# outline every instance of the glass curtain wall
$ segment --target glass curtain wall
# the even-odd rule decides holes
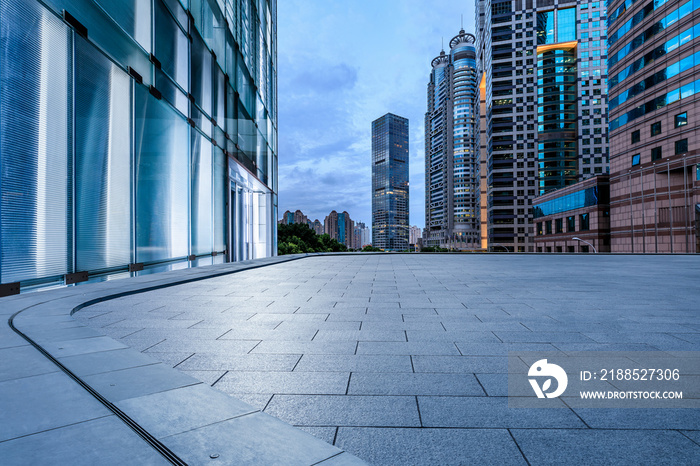
[[[0,0],[2,53],[0,63],[0,283],[20,283],[23,289],[36,285],[61,284],[90,279],[148,273],[156,271],[274,255],[276,250],[277,123],[276,92],[276,0],[45,0]],[[232,188],[240,185],[240,213],[230,205]],[[232,236],[249,245],[245,254],[235,254]],[[231,172],[244,173],[245,184],[231,177]]]

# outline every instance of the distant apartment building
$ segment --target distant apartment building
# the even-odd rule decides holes
[[[324,227],[322,223],[317,219],[312,222],[309,222],[309,225],[312,230],[318,235],[320,235],[324,234]]]
[[[676,0],[637,3],[612,1],[608,17],[610,117],[611,177],[610,181],[611,239],[612,252],[631,253],[700,253],[700,78],[700,3]]]
[[[477,0],[477,46],[478,60],[484,71],[483,87],[485,95],[483,110],[486,122],[487,178],[487,226],[489,242],[517,252],[535,252],[535,238],[532,209],[535,197],[608,172],[606,3],[599,1],[586,1]]]
[[[409,200],[409,156],[408,119],[388,113],[372,123],[372,245],[385,250],[404,250],[408,248]]]
[[[536,228],[535,246],[537,252],[567,252],[571,253],[588,252],[611,252],[610,233],[610,188],[608,175],[600,175],[538,197],[533,203],[533,217]]]
[[[415,226],[411,226],[409,229],[409,245],[414,245],[418,244],[418,240],[422,237],[422,229],[419,227]]]
[[[282,219],[279,223],[286,224],[306,224],[311,226],[308,217],[299,210],[294,211],[296,212],[286,211],[284,213]]]
[[[446,247],[449,243],[454,249],[474,249],[480,246],[481,227],[480,218],[480,185],[479,80],[476,57],[475,36],[462,30],[450,41],[449,55],[443,50],[431,63],[432,67],[427,92],[427,111],[425,117],[425,218],[428,235],[426,239],[426,246]]]
[[[324,219],[324,233],[329,235],[332,238],[345,245],[349,248],[353,248],[354,223],[347,212],[339,213],[334,210]]]

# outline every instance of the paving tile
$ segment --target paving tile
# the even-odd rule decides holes
[[[308,433],[321,440],[332,445],[335,438],[337,427],[318,427],[298,426],[294,426],[301,430]]]
[[[503,356],[426,356],[418,355],[412,357],[413,365],[415,372],[438,373],[508,373],[508,358]]]
[[[61,371],[42,375],[0,382],[0,398],[3,402],[3,407],[0,411],[0,442],[11,439],[71,424],[107,416],[111,414],[104,406]],[[11,404],[4,400],[12,400]]]
[[[415,396],[354,396],[322,395],[314,396],[292,395],[275,395],[268,405],[265,412],[295,425],[316,426],[380,426],[419,427],[420,423]]]
[[[163,364],[156,364],[145,366],[141,366],[82,377],[84,381],[106,398],[113,403],[126,399],[150,394],[201,383],[197,380],[179,371],[175,371]]]
[[[57,366],[42,355],[38,350],[31,346],[20,346],[0,349],[0,382],[9,380],[55,372],[60,370]]]
[[[296,372],[263,372],[229,371],[216,383],[215,388],[228,393],[259,393],[282,394],[345,394],[348,386],[349,373],[344,372],[320,373]]]
[[[55,341],[42,343],[42,347],[55,357],[57,358],[102,351],[108,351],[127,348],[125,345],[105,336],[99,337],[67,340],[65,341]]]
[[[259,353],[239,355],[230,355],[223,353],[196,353],[176,367],[181,370],[221,370],[244,371],[291,371],[299,361],[302,355],[297,354],[269,354]]]
[[[700,463],[700,446],[696,445],[679,433],[674,431],[603,430],[583,429],[544,429],[530,430],[512,429],[513,436],[531,464],[548,464],[555,465],[562,464],[563,458],[567,464],[605,464],[609,465],[630,464],[648,464],[661,465],[696,464]]]
[[[336,445],[375,465],[447,465],[483,464],[496,465],[525,465],[526,463],[506,429],[428,429],[339,427]]]
[[[409,356],[403,355],[336,355],[314,354],[304,354],[294,369],[295,372],[405,372],[412,372],[411,360]]]
[[[152,357],[129,348],[81,354],[59,358],[59,362],[79,377],[117,370],[149,365],[158,363],[158,361]]]
[[[506,397],[457,397],[419,396],[418,398],[423,426],[428,427],[496,428],[552,428],[563,427],[572,428],[585,426],[576,415],[569,408],[552,408],[548,409],[534,408],[510,408]]]
[[[116,405],[147,431],[158,438],[176,434],[257,411],[257,409],[243,402],[211,388],[205,385],[199,384],[139,397],[131,398],[119,401]]]
[[[218,454],[217,460],[223,464],[257,464],[272,465],[313,464],[340,453],[338,449],[312,436],[263,413],[255,413],[207,426],[163,439],[164,444],[190,464],[211,463],[210,454]],[[220,441],[225,438],[225,442]]]
[[[209,371],[203,370],[196,370],[192,371],[186,370],[181,370],[177,369],[182,373],[194,378],[207,385],[210,386],[214,385],[227,371],[219,370],[220,371],[213,370]]]
[[[351,341],[330,342],[320,341],[303,342],[291,341],[263,341],[252,349],[251,354],[263,353],[274,354],[354,354],[358,343]]]
[[[495,335],[503,341],[511,343],[545,343],[568,342],[587,342],[589,343],[595,341],[591,338],[578,332],[535,332],[521,331],[517,332],[499,331],[494,331]]]
[[[351,375],[348,390],[348,395],[444,395],[483,396],[484,392],[474,376],[470,374],[400,373],[383,373],[355,372]]]
[[[609,429],[613,428],[646,430],[651,429],[665,429],[700,430],[700,409],[687,408],[663,408],[629,409],[583,408],[574,408],[575,412],[591,427],[597,429]]]
[[[165,465],[170,463],[114,415],[47,431],[0,443],[0,457],[4,466],[17,465],[63,464],[67,465],[90,464],[116,464]],[[109,447],[105,446],[105,439],[109,439]]]
[[[394,355],[460,355],[459,351],[453,342],[442,342],[428,341],[426,342],[359,342],[357,349],[357,354],[371,354]]]

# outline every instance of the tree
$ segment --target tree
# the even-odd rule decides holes
[[[342,252],[347,251],[347,247],[326,234],[318,236],[307,224],[278,224],[278,255],[307,253],[320,252]]]

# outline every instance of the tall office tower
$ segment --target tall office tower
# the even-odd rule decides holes
[[[366,227],[365,223],[361,222],[356,222],[354,230],[354,242],[353,246],[355,249],[359,249],[366,245],[369,245],[371,241],[370,236],[370,229]]]
[[[287,211],[284,212],[282,220],[278,223],[289,224],[313,224],[309,220],[307,216],[300,210],[296,210],[295,212]]]
[[[479,62],[485,73],[485,106],[488,146],[488,238],[491,248],[502,246],[512,251],[534,252],[534,232],[531,207],[535,197],[608,171],[606,43],[605,2],[561,0],[536,4],[531,0],[477,0],[477,25]]]
[[[480,197],[479,104],[478,79],[476,61],[475,36],[461,31],[451,40],[449,55],[443,51],[431,62],[432,68],[427,93],[427,111],[425,117],[425,184],[426,188],[425,211],[428,236],[425,240],[427,246],[447,247],[453,249],[472,249],[480,247]]]
[[[700,63],[700,3],[681,0],[636,3],[628,1],[610,1],[608,21],[609,31],[610,102],[611,160],[610,195],[611,252],[657,253],[700,252],[700,98],[700,80],[698,75]]]
[[[409,204],[409,156],[408,119],[389,113],[372,122],[372,245],[385,250],[401,251],[408,248]]]
[[[334,210],[324,219],[324,233],[329,235],[332,238],[345,245],[349,248],[353,248],[354,242],[353,240],[354,236],[354,223],[351,219],[349,214],[345,211],[340,214]]]
[[[14,283],[23,288],[45,284],[64,284],[111,275],[125,276],[276,255],[277,183],[277,155],[276,0],[194,1],[16,0],[0,2],[2,48],[0,67],[0,284]]]

